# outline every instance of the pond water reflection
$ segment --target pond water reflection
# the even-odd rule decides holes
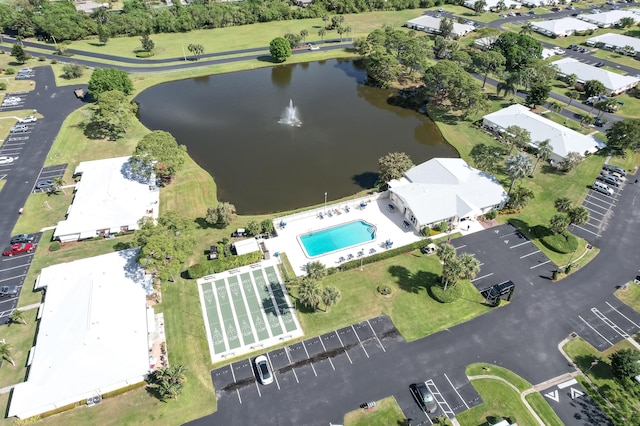
[[[202,77],[166,83],[146,90],[136,97],[141,121],[149,128],[165,130],[173,134],[180,144],[185,144],[191,157],[214,177],[218,188],[218,200],[234,203],[240,214],[259,214],[283,211],[323,202],[326,191],[330,200],[344,197],[373,186],[377,176],[377,159],[389,152],[400,151],[408,153],[416,164],[434,157],[456,157],[456,151],[444,141],[439,131],[429,118],[414,111],[390,105],[388,101],[393,92],[364,85],[365,73],[351,60],[330,60]],[[278,123],[283,113],[291,99],[302,125],[298,127]]]

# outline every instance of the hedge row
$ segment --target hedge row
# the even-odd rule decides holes
[[[343,263],[338,269],[344,271],[357,268],[361,265],[373,263],[415,250],[432,242],[428,238],[426,240],[418,241],[414,243],[394,249],[386,250],[367,257],[362,258]]]
[[[544,236],[541,240],[542,244],[549,249],[556,252],[563,254],[567,254],[572,252],[577,249],[578,245],[578,241],[575,236],[567,231],[560,234],[550,235]]]
[[[258,251],[242,255],[219,258],[219,259],[209,261],[206,263],[198,263],[191,266],[187,269],[188,277],[191,279],[197,279],[212,274],[221,272],[256,263],[262,260],[262,251]]]

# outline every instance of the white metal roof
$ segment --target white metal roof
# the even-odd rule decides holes
[[[595,37],[589,38],[586,42],[599,43],[603,43],[610,46],[623,48],[627,46],[630,46],[634,48],[636,52],[640,52],[640,39],[620,34],[612,33],[607,33]]]
[[[601,141],[591,136],[584,135],[532,112],[525,106],[519,104],[515,104],[501,110],[488,114],[483,117],[485,125],[488,124],[496,126],[503,130],[513,125],[518,126],[530,132],[532,144],[537,145],[538,143],[548,139],[553,151],[558,157],[565,158],[569,152],[576,152],[582,155],[587,151],[594,152],[605,146]]]
[[[47,294],[38,330],[34,354],[27,381],[15,386],[8,415],[26,418],[72,403],[141,381],[149,371],[149,351],[145,286],[147,282],[142,267],[135,262],[137,248],[51,266],[43,269],[36,284],[37,289],[46,287]]]
[[[633,18],[635,22],[640,21],[640,15],[626,10],[611,10],[611,11],[593,14],[582,14],[577,17],[583,20],[597,24],[599,26],[612,26],[618,23],[622,18],[629,17]]]
[[[407,170],[404,178],[390,182],[390,191],[401,197],[409,206],[412,212],[422,226],[456,216],[461,218],[481,214],[481,209],[503,203],[507,198],[507,194],[496,179],[492,176],[468,165],[464,160],[455,158],[435,158]]]
[[[96,235],[97,230],[108,229],[112,232],[120,232],[120,227],[127,226],[129,230],[137,229],[138,220],[145,216],[151,216],[157,218],[159,207],[159,191],[145,180],[131,175],[128,163],[129,157],[120,157],[93,161],[81,162],[75,170],[75,174],[82,174],[82,178],[76,187],[76,193],[66,219],[59,222],[54,234],[54,238],[62,238],[69,235],[83,234],[89,237]]]
[[[590,80],[599,80],[610,92],[620,92],[626,88],[635,86],[640,80],[635,77],[623,75],[590,65],[584,63],[572,58],[565,58],[551,63],[558,68],[559,72],[565,75],[575,74],[579,82],[583,83]]]
[[[260,249],[258,242],[255,238],[251,238],[243,240],[237,241],[233,244],[236,250],[237,255],[242,255],[261,250]]]
[[[578,31],[583,31],[593,29],[598,29],[597,25],[571,17],[564,18],[534,22],[531,22],[531,25],[534,29],[539,28],[553,34],[563,35],[569,32]]]
[[[443,18],[438,18],[428,15],[424,15],[417,18],[407,21],[407,26],[414,27],[421,27],[430,29],[433,31],[439,31],[440,23]],[[462,36],[466,34],[475,30],[475,28],[473,25],[461,24],[454,21],[452,33],[455,35]]]
[[[504,0],[504,6],[508,9],[519,9],[522,5],[521,3],[513,0]],[[486,4],[483,10],[488,11],[498,7],[498,3],[500,3],[500,0],[486,0]],[[475,3],[479,0],[469,0],[464,2],[464,6],[469,8],[474,9]]]

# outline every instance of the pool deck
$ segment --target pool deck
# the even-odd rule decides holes
[[[283,219],[287,225],[283,228],[277,227],[278,237],[264,240],[265,244],[272,255],[277,252],[286,254],[294,270],[294,275],[303,276],[306,272],[306,264],[313,261],[320,261],[327,267],[338,267],[342,262],[338,261],[342,257],[348,261],[351,254],[355,260],[386,250],[385,241],[389,240],[393,242],[393,248],[411,244],[424,238],[412,227],[405,229],[403,223],[406,219],[397,209],[392,212],[388,207],[390,199],[382,197],[377,199],[372,197],[362,209],[358,203],[349,202],[349,213],[345,209],[345,203],[329,205],[325,208],[316,209],[315,213],[300,216],[294,220],[290,217]],[[350,222],[362,220],[374,225],[376,229],[376,236],[374,240],[366,243],[311,258],[306,256],[297,237],[301,235]],[[451,232],[469,233],[484,229],[477,221],[463,221],[460,229],[456,229]],[[332,217],[325,214],[321,220],[318,215],[318,211],[332,211]],[[274,224],[279,224],[282,219],[275,219]]]

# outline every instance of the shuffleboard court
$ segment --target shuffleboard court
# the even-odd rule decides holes
[[[276,261],[265,261],[260,263],[205,277],[198,281],[202,309],[212,362],[214,362],[278,344],[284,341],[300,337],[303,333],[290,300],[278,272]]]

